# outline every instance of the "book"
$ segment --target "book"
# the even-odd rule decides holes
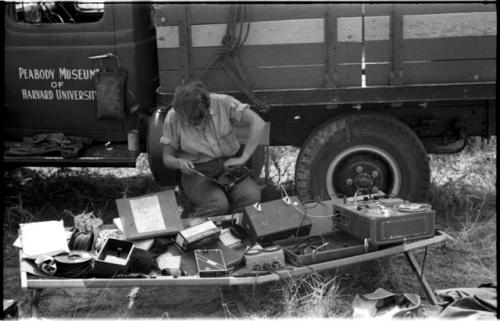
[[[158,193],[150,194],[132,198],[117,199],[116,202],[123,231],[127,240],[136,240],[152,238],[160,236],[165,236],[174,235],[183,228],[182,222],[178,205],[175,196],[174,190],[167,190]]]

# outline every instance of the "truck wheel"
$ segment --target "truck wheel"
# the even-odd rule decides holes
[[[295,169],[297,194],[302,201],[320,199],[334,199],[344,196],[352,196],[358,190],[374,192],[379,191],[396,195],[406,200],[422,200],[425,196],[430,180],[430,171],[428,159],[424,147],[413,131],[405,124],[393,117],[386,115],[370,113],[363,114],[353,114],[328,122],[312,133],[305,142],[299,154]]]
[[[162,107],[155,110],[149,121],[148,127],[147,148],[149,164],[154,180],[159,184],[165,186],[176,186],[180,184],[180,172],[177,170],[170,169],[164,166],[162,156],[162,146],[160,142],[160,138],[162,134],[163,123],[168,110],[167,108]]]

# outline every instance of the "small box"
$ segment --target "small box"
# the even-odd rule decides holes
[[[220,234],[220,230],[213,221],[207,221],[200,224],[183,230],[178,233],[176,239],[176,244],[183,252],[188,251],[199,247],[213,240],[218,238]]]
[[[96,276],[107,277],[111,277],[120,273],[127,273],[131,256],[134,250],[133,242],[111,238],[108,238],[104,244],[95,261],[94,271]]]
[[[215,277],[222,276],[227,274],[227,270],[223,255],[221,249],[204,249],[202,250],[195,250],[195,258],[199,276],[202,277]]]
[[[268,271],[281,269],[285,267],[285,258],[283,249],[281,247],[274,245],[267,247],[262,247],[257,244],[245,251],[245,264],[248,269],[255,271]]]
[[[265,245],[269,245],[274,241],[291,237],[295,237],[307,235],[310,233],[312,222],[307,216],[302,205],[296,196],[288,198],[276,200],[252,206],[245,207],[242,223],[243,228],[247,231],[252,241]]]
[[[218,216],[207,217],[206,219],[211,221],[215,223],[216,226],[223,228],[227,228],[232,226],[236,224],[241,224],[242,216],[243,218],[243,213],[235,213],[233,214]]]

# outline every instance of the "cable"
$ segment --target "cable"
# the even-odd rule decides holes
[[[228,23],[226,29],[226,33],[221,42],[221,47],[215,56],[208,65],[200,77],[202,80],[210,69],[218,62],[221,64],[231,79],[240,89],[244,93],[249,97],[252,102],[256,105],[256,109],[260,112],[265,112],[269,111],[270,107],[262,101],[256,97],[252,90],[248,75],[241,61],[239,54],[239,50],[244,44],[248,37],[250,29],[250,24],[247,19],[248,13],[247,5],[243,4],[235,4],[230,7]],[[237,27],[239,27],[237,32]]]
[[[57,269],[55,275],[58,276],[68,278],[83,278],[89,276],[93,269],[93,262],[92,257],[89,252],[79,251],[73,251],[68,254],[61,255],[53,257],[56,263]]]
[[[70,250],[85,251],[91,251],[93,246],[94,240],[94,233],[92,232],[85,232],[77,230],[75,230],[71,236],[68,246]]]
[[[282,191],[281,195],[283,200],[291,205],[300,213],[303,215],[314,218],[327,218],[336,216],[338,214],[320,215],[315,215],[307,213],[307,210],[310,209],[314,208],[320,204],[325,207],[327,207],[326,206],[323,202],[319,201],[316,202],[314,206],[308,207],[304,205],[303,206],[305,210],[305,211],[302,210],[298,207],[296,202],[291,202],[290,198],[282,184],[278,185],[281,187]]]

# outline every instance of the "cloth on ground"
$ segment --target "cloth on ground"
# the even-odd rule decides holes
[[[8,156],[14,156],[59,155],[63,157],[77,157],[82,149],[91,143],[93,140],[87,137],[67,136],[62,133],[49,133],[45,134],[40,134],[29,137],[24,137],[22,142],[5,142],[5,154]]]
[[[421,316],[420,305],[421,307],[421,301],[419,295],[408,293],[396,294],[388,291],[382,288],[379,288],[372,293],[361,295],[356,295],[353,301],[353,318],[385,318],[383,319],[394,317],[396,318]]]
[[[439,317],[454,318],[462,318],[469,317],[475,320],[488,319],[492,319],[497,318],[497,287],[496,283],[491,283],[489,284],[483,284],[476,288],[456,288],[437,290],[436,292],[443,301],[444,309],[440,312]]]

